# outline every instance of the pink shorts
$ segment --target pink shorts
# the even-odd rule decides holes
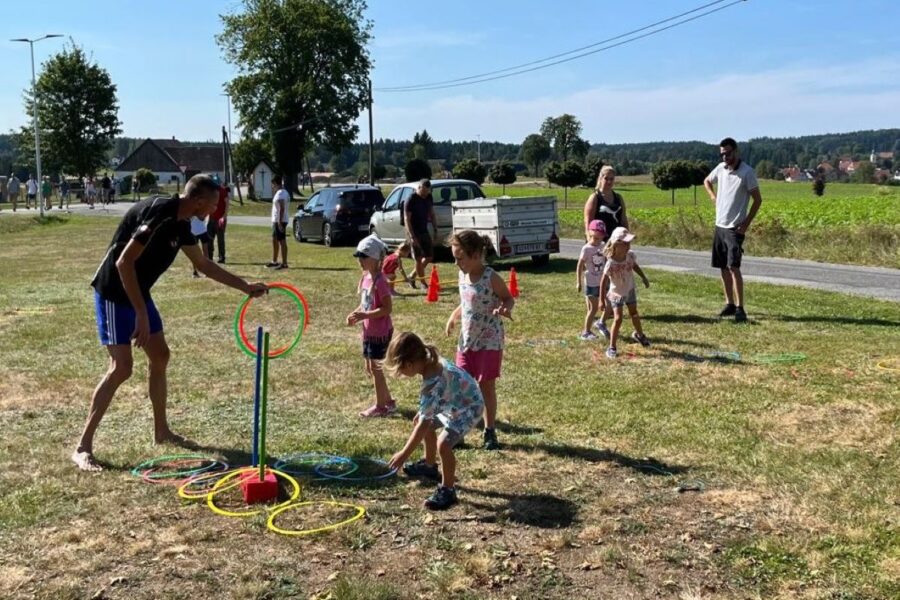
[[[474,379],[479,382],[500,378],[502,358],[503,353],[502,350],[468,350],[463,352],[457,351],[456,358],[456,365],[472,375]]]

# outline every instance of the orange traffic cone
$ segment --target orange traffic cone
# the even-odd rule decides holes
[[[518,283],[516,270],[513,266],[510,272],[509,289],[511,294],[513,298],[518,298],[520,294]]]
[[[426,299],[426,303],[433,303],[438,301],[440,289],[440,285],[436,266],[433,266],[427,292]]]

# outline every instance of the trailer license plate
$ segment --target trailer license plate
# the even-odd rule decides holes
[[[516,254],[523,254],[537,252],[541,252],[545,250],[545,245],[542,243],[535,244],[524,244],[516,246]]]

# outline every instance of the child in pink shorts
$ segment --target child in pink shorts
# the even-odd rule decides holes
[[[450,336],[457,321],[462,320],[455,365],[470,373],[479,384],[485,404],[484,418],[485,426],[483,440],[485,450],[497,450],[500,446],[494,429],[497,409],[496,380],[500,375],[504,342],[504,334],[501,317],[512,318],[511,313],[515,302],[503,279],[491,268],[484,264],[485,251],[493,246],[490,239],[471,230],[465,230],[453,235],[450,240],[453,257],[460,271],[459,278],[460,305],[453,311],[446,325],[446,333]]]

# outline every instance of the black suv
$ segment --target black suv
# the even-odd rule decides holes
[[[312,195],[303,207],[296,212],[293,219],[293,236],[299,242],[320,238],[326,246],[332,246],[341,241],[349,241],[354,243],[368,234],[370,217],[384,202],[384,196],[379,188],[369,185],[340,185],[322,189]]]

